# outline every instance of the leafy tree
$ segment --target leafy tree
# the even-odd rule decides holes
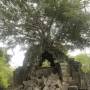
[[[4,51],[0,50],[0,87],[7,88],[10,83],[10,80],[12,76],[12,70],[7,62],[6,58],[3,56],[3,52]]]
[[[2,23],[2,26],[1,35],[3,35],[3,37],[7,39],[8,38],[7,42],[11,44],[15,42],[16,41],[23,40],[20,42],[28,43],[37,42],[41,43],[43,47],[46,45],[45,42],[50,44],[52,41],[53,43],[58,42],[59,44],[60,45],[67,46],[69,42],[70,43],[72,43],[68,46],[73,46],[78,45],[76,46],[81,46],[85,44],[86,38],[89,32],[88,21],[88,13],[84,13],[83,11],[85,3],[81,2],[83,0],[40,0],[13,0],[1,0],[0,4],[1,18],[4,24],[4,27]],[[9,37],[10,36],[12,37]],[[83,37],[84,36],[86,37]]]
[[[75,60],[80,62],[82,65],[82,70],[85,72],[90,72],[90,56],[86,54],[80,54],[76,56],[75,59]]]
[[[24,43],[24,45],[28,44],[29,48],[30,46],[31,48],[30,50],[34,53],[35,53],[39,53],[38,50],[36,52],[34,51],[31,50],[35,50],[31,47],[39,47],[39,51],[43,51],[47,48],[55,47],[54,51],[60,51],[64,52],[69,49],[78,47],[81,48],[87,45],[89,45],[89,36],[90,32],[89,27],[89,13],[83,11],[83,10],[88,3],[86,3],[81,0],[1,0],[0,3],[1,27],[0,32],[1,40],[3,36],[3,38],[9,45],[11,47],[17,44],[18,43]],[[34,46],[37,45],[39,46]],[[87,0],[86,2],[88,2]],[[36,54],[32,54],[34,55]]]

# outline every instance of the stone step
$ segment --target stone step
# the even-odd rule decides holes
[[[69,85],[68,90],[78,90],[78,86],[70,86]]]

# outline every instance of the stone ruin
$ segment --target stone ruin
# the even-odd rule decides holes
[[[81,64],[79,62],[72,60],[74,59],[63,60],[63,62],[55,62],[51,60],[47,57],[47,54],[46,56],[42,58],[45,59],[49,59],[51,66],[52,67],[42,67],[41,65],[43,61],[37,65],[29,66],[25,68],[26,67],[21,67],[14,72],[14,83],[12,84],[12,88],[8,89],[11,90],[89,90],[86,88],[81,86],[85,85],[85,83],[82,83],[83,79],[81,79]],[[53,59],[52,57],[51,59]]]

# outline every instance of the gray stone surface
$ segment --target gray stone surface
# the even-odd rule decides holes
[[[13,90],[62,90],[62,85],[60,79],[59,81],[59,77],[58,74],[51,74],[51,75],[47,77],[43,77],[40,79],[37,78],[26,81],[23,82],[24,86],[22,89],[22,85],[15,89]]]
[[[72,89],[72,86],[76,85],[76,87],[79,85],[77,84],[80,84],[78,77],[79,73],[78,75],[79,72],[75,71],[74,66],[73,68],[73,64],[72,67],[67,63],[65,62],[60,64],[61,68],[61,70],[59,71],[63,72],[59,74],[58,72],[56,73],[55,73],[52,71],[56,69],[50,68],[37,68],[39,69],[33,68],[32,67],[31,72],[29,71],[30,72],[25,74],[28,74],[25,76],[28,76],[27,80],[24,80],[21,85],[18,86],[19,87],[15,86],[18,88],[13,87],[16,88],[11,90],[69,90],[67,89],[71,86],[70,90]],[[78,89],[74,87],[73,86],[73,90],[76,89],[74,90]],[[63,80],[60,79],[60,74],[61,76]],[[25,77],[23,76],[23,78],[27,78]],[[72,72],[72,76],[71,74]],[[17,85],[17,83],[15,84]]]

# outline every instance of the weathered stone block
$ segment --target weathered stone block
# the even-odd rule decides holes
[[[76,86],[70,86],[69,85],[68,90],[78,90],[78,87]]]

